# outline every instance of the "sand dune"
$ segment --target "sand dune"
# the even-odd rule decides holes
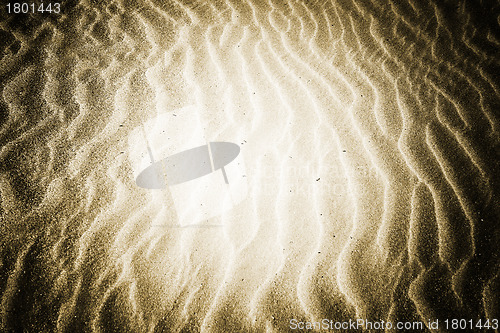
[[[173,332],[293,332],[292,322],[345,322],[361,319],[375,322],[422,323],[422,331],[450,331],[452,319],[465,319],[468,331],[499,331],[493,324],[499,319],[499,133],[499,4],[483,2],[351,1],[306,2],[266,0],[227,1],[126,1],[100,2],[83,0],[61,3],[61,13],[9,14],[4,7],[0,21],[0,195],[1,201],[0,330],[36,332],[68,331]],[[139,161],[147,157],[130,148],[135,145],[175,153],[198,141],[238,143],[244,167],[238,165],[246,191],[243,201],[233,200],[230,208],[211,218],[181,225],[175,189],[153,190],[136,185]],[[167,119],[179,116],[176,133],[132,135],[149,123],[159,133],[155,119]],[[184,202],[196,214],[195,197],[216,196],[208,187]],[[188,118],[182,123],[181,112],[191,112]],[[490,327],[475,327],[489,319]],[[439,319],[439,328],[429,325]]]

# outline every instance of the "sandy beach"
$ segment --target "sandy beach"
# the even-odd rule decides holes
[[[500,145],[499,127],[500,93],[500,5],[494,1],[471,2],[405,1],[280,1],[276,0],[168,1],[105,1],[79,0],[60,2],[60,12],[21,12],[4,4],[0,18],[0,296],[0,332],[227,332],[370,331],[366,325],[336,329],[334,324],[359,320],[392,323],[422,323],[417,332],[450,332],[453,319],[464,319],[466,332],[498,332],[500,284]],[[158,160],[165,164],[157,177],[167,177],[156,189],[153,178],[137,182],[138,176]],[[183,152],[197,147],[193,159],[179,167]],[[327,319],[330,326],[307,328]]]

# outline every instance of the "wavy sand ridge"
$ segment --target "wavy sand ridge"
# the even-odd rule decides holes
[[[498,318],[499,187],[499,143],[497,111],[500,107],[498,37],[499,5],[437,4],[431,2],[333,1],[321,3],[282,1],[166,2],[156,0],[144,2],[117,1],[103,5],[88,1],[63,3],[63,15],[1,15],[0,32],[3,53],[0,62],[0,167],[2,258],[0,267],[1,329],[7,331],[151,331],[218,332],[289,331],[292,317],[303,321],[366,319],[374,321],[423,321],[459,318],[475,320]],[[174,117],[186,105],[195,109],[207,141],[229,141],[239,144],[246,165],[247,198],[225,213],[202,222],[200,228],[172,228],[178,218],[172,193],[139,188],[133,176],[135,154],[126,144],[135,129],[165,112]],[[182,135],[186,142],[198,136],[188,125]]]

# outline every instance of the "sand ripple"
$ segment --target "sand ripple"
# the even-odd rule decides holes
[[[62,15],[1,13],[0,28],[0,162],[1,289],[0,324],[1,331],[242,332],[289,332],[291,318],[303,321],[366,319],[374,321],[422,321],[452,319],[499,319],[499,141],[500,85],[499,81],[500,5],[487,1],[444,4],[424,1],[330,1],[326,2],[264,1],[69,1],[62,3]],[[138,188],[133,177],[135,156],[127,144],[132,131],[157,115],[186,107],[194,108],[207,140],[237,142],[246,166],[247,198],[227,212],[202,223],[199,228],[169,228],[178,218],[170,192]],[[187,126],[183,134],[187,140],[195,136]]]

